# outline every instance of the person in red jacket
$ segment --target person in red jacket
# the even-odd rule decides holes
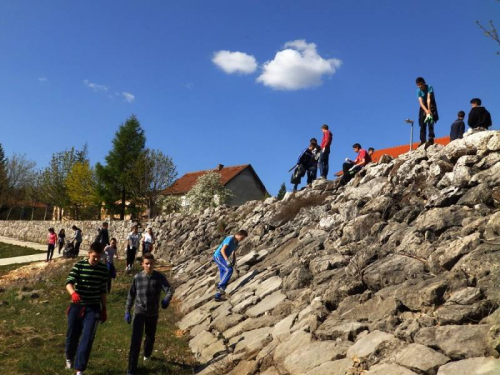
[[[328,173],[330,148],[332,141],[332,134],[329,129],[328,125],[324,124],[321,128],[323,133],[322,141],[320,146],[321,148],[321,154],[319,159],[320,179],[326,179]]]

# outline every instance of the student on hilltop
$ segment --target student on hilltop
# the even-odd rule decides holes
[[[450,135],[450,141],[463,138],[463,136],[465,129],[465,125],[464,121],[465,113],[464,111],[459,111],[457,117],[458,115],[458,117],[451,126]]]
[[[139,247],[140,240],[140,236],[138,232],[138,226],[134,225],[128,237],[128,244],[126,252],[126,271],[131,271],[136,256],[137,250]]]
[[[75,368],[77,375],[82,375],[86,369],[99,322],[104,323],[107,319],[107,301],[106,292],[108,271],[105,265],[99,261],[103,251],[101,243],[92,243],[88,252],[88,258],[75,263],[66,281],[66,289],[71,297],[71,304],[67,311],[68,326],[65,349],[66,359],[66,369]]]
[[[482,104],[481,99],[477,98],[473,98],[470,102],[472,107],[468,117],[468,124],[472,129],[481,128],[488,129],[492,124],[491,116],[489,112],[483,107],[480,105]]]
[[[293,190],[296,193],[298,186],[301,182],[302,177],[308,172],[310,167],[313,160],[312,150],[316,147],[312,144],[310,144],[309,147],[304,150],[299,154],[295,168],[291,178],[291,183],[294,185]]]
[[[102,225],[103,226],[99,229],[98,234],[95,240],[95,242],[97,242],[101,243],[102,246],[105,247],[110,244],[109,238],[108,223],[109,222],[103,222]]]
[[[54,251],[58,236],[55,232],[54,228],[50,227],[48,230],[47,240],[48,242],[47,257],[46,262],[50,262],[52,259]]]
[[[332,134],[329,129],[328,125],[324,124],[321,128],[323,133],[323,136],[321,144],[321,154],[319,160],[320,175],[320,179],[326,179],[328,173],[329,165],[329,159],[330,149],[332,141]]]
[[[321,156],[321,148],[318,144],[316,138],[312,138],[310,141],[310,145],[314,146],[313,147],[311,151],[312,155],[312,159],[309,167],[307,171],[307,184],[311,184],[317,177],[318,164],[320,156]]]
[[[74,236],[73,240],[75,243],[75,250],[76,258],[79,254],[79,251],[81,243],[83,239],[83,235],[81,229],[80,229],[74,225],[73,224],[72,228],[75,233]]]
[[[110,293],[112,283],[112,279],[116,278],[116,269],[114,265],[114,258],[118,259],[117,250],[117,242],[116,238],[111,238],[110,243],[104,250],[103,256],[101,258],[101,262],[107,266],[108,272],[107,292]]]
[[[58,236],[58,253],[60,254],[63,247],[64,247],[66,234],[65,233],[65,229],[63,228],[59,231]]]
[[[434,91],[432,86],[426,84],[426,83],[423,77],[417,77],[416,82],[418,88],[417,93],[419,104],[419,115],[420,137],[420,145],[430,145],[434,143],[435,134],[434,131],[434,125],[439,119]],[[428,129],[428,143],[427,140],[427,127]]]
[[[132,333],[129,355],[128,375],[136,374],[142,339],[145,330],[144,351],[144,362],[149,361],[153,351],[157,326],[161,291],[163,290],[166,295],[161,302],[162,309],[167,309],[173,294],[173,290],[164,275],[154,269],[155,263],[155,258],[150,252],[142,257],[142,265],[143,271],[139,273],[134,277],[127,299],[125,313],[125,320],[129,325],[132,321],[131,310],[134,305],[134,313]]]
[[[343,165],[343,175],[341,181],[341,185],[346,185],[358,171],[362,169],[366,165],[371,162],[370,156],[367,151],[363,149],[359,143],[356,143],[352,146],[354,151],[358,154],[356,159],[353,161],[350,159],[348,157]]]
[[[368,154],[370,158],[370,162],[372,161],[373,155],[375,151],[376,150],[372,147],[371,146],[368,150]]]
[[[213,254],[213,259],[219,268],[220,277],[220,281],[217,286],[217,290],[215,296],[215,301],[219,302],[224,300],[225,290],[229,282],[233,272],[233,268],[236,263],[236,251],[240,242],[244,240],[249,234],[244,230],[240,230],[235,235],[226,237]],[[232,254],[233,258],[231,262],[229,260]]]

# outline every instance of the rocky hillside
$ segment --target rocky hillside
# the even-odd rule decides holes
[[[222,207],[194,216],[170,215],[153,223],[159,234],[161,255],[173,262],[178,285],[175,297],[181,301],[184,315],[178,326],[193,338],[189,345],[201,364],[199,374],[331,375],[357,374],[382,375],[500,375],[500,288],[500,131],[484,131],[471,134],[446,146],[434,145],[426,150],[422,147],[395,160],[385,157],[377,164],[370,165],[344,188],[335,181],[316,181],[313,186],[279,201],[251,202],[239,208]],[[224,236],[241,228],[251,233],[239,249],[239,276],[235,274],[228,290],[228,301],[221,303],[212,301],[219,272],[211,261],[212,252]]]

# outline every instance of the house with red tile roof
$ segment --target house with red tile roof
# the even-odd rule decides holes
[[[229,205],[241,205],[250,200],[260,200],[264,198],[268,195],[267,191],[264,185],[253,168],[250,164],[233,166],[225,166],[220,164],[214,169],[187,173],[177,180],[168,188],[162,194],[169,195],[184,197],[192,188],[196,183],[198,178],[210,171],[214,171],[220,175],[221,184],[232,192],[234,196],[228,202]]]
[[[408,144],[377,150],[375,150],[372,156],[372,162],[374,163],[378,162],[383,155],[388,155],[394,158],[396,158],[401,155],[410,151],[410,144]],[[450,141],[450,136],[445,137],[433,139],[435,144],[447,145]],[[421,142],[414,142],[411,148],[412,150],[416,150]],[[337,176],[342,176],[344,172],[340,171],[335,174]]]

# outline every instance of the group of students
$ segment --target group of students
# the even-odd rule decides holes
[[[46,262],[51,262],[54,252],[56,245],[58,246],[58,253],[61,254],[61,252],[66,243],[66,236],[65,229],[61,229],[57,235],[55,231],[52,227],[48,229],[47,241],[48,245],[47,252],[47,257]],[[81,229],[80,229],[73,224],[72,229],[74,231],[74,235],[72,239],[68,241],[74,244],[74,250],[77,257],[78,255],[81,244],[83,238]]]
[[[418,88],[417,92],[417,96],[419,103],[419,115],[420,137],[421,145],[429,145],[434,143],[435,134],[434,131],[434,125],[439,119],[434,89],[431,85],[428,85],[423,77],[417,77],[416,82]],[[492,124],[491,114],[482,106],[482,100],[478,98],[474,98],[470,100],[471,109],[468,116],[468,124],[471,129],[481,128],[488,129]],[[450,135],[450,141],[462,138],[465,131],[465,125],[464,121],[465,115],[465,111],[459,111],[456,119],[451,126]],[[428,138],[427,136],[428,129]]]

